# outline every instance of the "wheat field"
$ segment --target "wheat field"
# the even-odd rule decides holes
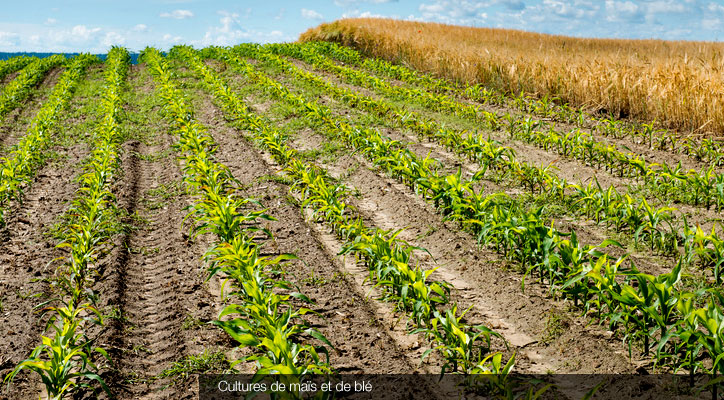
[[[478,28],[376,18],[357,18],[340,20],[311,29],[300,36],[300,41],[327,40],[352,46],[368,54],[439,76],[466,83],[479,83],[509,93],[524,92],[531,95],[555,97],[574,106],[584,106],[590,111],[646,121],[655,120],[660,126],[678,130],[687,135],[718,137],[724,135],[724,76],[723,44],[714,42],[600,39],[586,39],[526,32],[506,29]]]

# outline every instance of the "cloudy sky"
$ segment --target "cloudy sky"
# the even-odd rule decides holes
[[[345,17],[375,16],[485,27],[501,27],[584,37],[648,38],[724,41],[724,0],[495,0],[481,1],[459,0],[361,0],[295,1],[268,0],[264,2],[235,0],[23,0],[15,2],[4,1],[0,15],[0,51],[105,52],[111,45],[120,44],[137,51],[148,45],[166,49],[180,42],[197,46],[228,45],[246,41],[261,42],[294,41],[306,28]]]

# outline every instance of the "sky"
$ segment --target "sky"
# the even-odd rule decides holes
[[[495,0],[481,1],[459,0],[432,0],[414,1],[398,0],[258,1],[235,0],[4,0],[0,14],[0,52],[32,51],[43,52],[83,52],[104,53],[113,45],[122,45],[135,52],[149,45],[165,50],[176,44],[190,44],[196,47],[212,45],[231,45],[242,42],[275,42],[294,41],[306,29],[342,18],[357,17],[385,17],[483,27],[498,27],[581,37],[592,37],[724,41],[724,0]]]

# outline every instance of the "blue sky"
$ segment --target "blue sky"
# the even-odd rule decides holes
[[[421,1],[381,0],[275,1],[211,0],[22,0],[16,2],[4,1],[0,15],[0,51],[79,51],[104,52],[113,44],[123,45],[132,50],[139,50],[148,45],[166,49],[178,43],[185,43],[200,47],[210,45],[230,45],[241,42],[268,42],[293,41],[307,28],[342,18],[362,16],[385,17],[486,27],[500,27],[583,37],[649,38],[724,41],[724,0],[496,0],[480,1],[458,0],[425,0]]]

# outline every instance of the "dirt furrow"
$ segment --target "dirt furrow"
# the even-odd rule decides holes
[[[477,165],[451,152],[434,142],[426,141],[420,141],[414,133],[386,126],[378,126],[377,129],[390,138],[402,142],[414,153],[421,158],[429,156],[441,162],[440,174],[455,174],[460,167],[466,177],[471,176],[481,168]],[[570,210],[558,210],[554,208],[549,208],[557,228],[565,232],[575,230],[578,236],[584,243],[597,244],[612,237],[628,245],[632,238],[609,230],[604,226],[598,225],[593,222],[571,217]],[[644,245],[639,250],[630,246],[625,250],[611,247],[607,250],[615,257],[621,256],[626,252],[630,253],[630,259],[642,272],[658,274],[667,272],[675,265],[675,261],[651,254]],[[316,101],[333,109],[338,117],[351,117],[353,123],[370,117],[356,110],[345,109],[344,105],[323,95]],[[486,194],[499,193],[503,192],[513,197],[525,195],[526,191],[520,187],[494,183],[486,179],[479,188]],[[320,136],[305,136],[306,143],[300,143],[302,150],[312,151],[319,148],[327,139]],[[706,222],[713,220],[713,215],[699,213],[695,218],[688,214],[689,221]],[[291,88],[299,87],[299,83],[287,77],[275,76]],[[311,98],[320,94],[316,91],[310,91],[304,87],[304,95]],[[331,170],[339,174],[345,173],[343,167],[330,165]],[[569,166],[571,170],[576,171],[577,167]],[[622,182],[618,182],[622,186],[626,185]],[[571,165],[577,164],[571,160]],[[368,126],[365,122],[360,124]]]
[[[22,70],[21,68],[21,70],[13,72],[8,74],[0,80],[0,92],[1,94],[4,89],[5,84],[6,85],[13,80],[19,75]]]
[[[556,227],[565,232],[575,230],[579,239],[586,243],[597,244],[606,239],[613,239],[622,243],[626,248],[609,247],[608,251],[615,258],[629,253],[629,258],[642,272],[657,274],[669,272],[676,264],[676,259],[660,255],[652,251],[644,244],[637,247],[633,242],[633,234],[629,232],[617,232],[586,218],[571,216],[572,210],[561,209],[554,204],[546,206],[546,214],[553,216]],[[378,128],[387,136],[403,142],[420,157],[425,157],[429,153],[435,158],[443,162],[443,172],[449,172],[461,168],[469,175],[478,170],[478,166],[452,153],[436,143],[418,139],[414,133],[398,129],[385,125]],[[670,212],[675,218],[674,227],[680,230],[684,216],[690,226],[700,225],[704,231],[709,231],[721,222],[721,214],[714,209],[707,210],[701,206],[697,207],[684,204],[670,204],[676,209]],[[588,184],[596,176],[604,189],[609,185],[616,187],[622,193],[634,188],[635,198],[644,194],[652,206],[659,207],[664,205],[658,200],[651,197],[646,191],[638,194],[638,187],[632,180],[618,177],[603,171],[603,175],[594,173],[593,176],[587,172],[580,176],[581,180],[568,182]],[[486,193],[504,192],[512,196],[526,193],[522,188],[498,185],[486,180],[484,187]],[[576,161],[563,159],[568,165],[563,169],[574,173],[578,170],[584,171],[592,169]],[[687,271],[699,278],[711,279],[711,272],[694,267]],[[333,108],[339,109],[338,113],[345,114],[349,111],[341,111],[340,102],[324,97],[320,101]],[[554,157],[552,153],[533,147],[534,152]],[[283,78],[289,84],[296,85],[295,81]],[[554,165],[560,167],[559,160]]]
[[[531,165],[543,167],[550,166],[556,175],[570,183],[586,185],[596,179],[604,189],[613,186],[620,193],[634,193],[634,197],[645,196],[651,206],[672,206],[679,209],[673,213],[679,217],[685,215],[690,226],[700,225],[704,230],[708,231],[721,220],[720,213],[714,209],[707,210],[704,206],[695,206],[677,203],[672,203],[671,199],[657,197],[646,189],[639,193],[642,189],[637,181],[631,178],[623,178],[614,173],[593,166],[579,160],[564,157],[552,150],[548,151],[522,141],[510,139],[505,131],[485,131],[493,139],[498,140],[502,145],[512,148],[516,154],[516,158]],[[318,71],[302,61],[294,59],[288,59],[298,67],[317,74],[340,86],[356,91],[375,99],[386,99],[401,108],[413,110],[436,121],[442,125],[461,130],[481,131],[477,123],[466,119],[428,110],[420,106],[397,100],[390,100],[366,88],[345,83],[335,75],[322,71]],[[643,145],[635,145],[630,138],[618,140],[603,137],[604,141],[615,142],[628,153],[627,148],[638,151],[650,162],[666,162],[671,166],[680,161],[685,169],[694,168],[698,170],[704,167],[703,163],[697,162],[684,155],[668,152],[648,149]],[[275,71],[275,78],[291,86],[297,86],[299,82]],[[385,130],[400,131],[379,118],[377,122],[383,125]],[[320,102],[338,103],[322,94]],[[414,142],[421,142],[414,134],[404,133]],[[659,263],[654,256],[653,260],[646,260],[650,266]],[[564,132],[568,132],[573,126],[569,124],[561,124],[565,126]],[[422,142],[418,144],[428,148],[430,144]],[[671,267],[667,265],[663,270],[667,270]]]
[[[333,171],[349,171],[341,177],[348,185],[359,190],[362,197],[354,202],[366,217],[382,228],[407,228],[399,237],[429,251],[430,255],[418,252],[419,259],[431,267],[440,266],[434,277],[451,282],[456,288],[463,306],[475,305],[469,316],[476,324],[479,320],[490,327],[501,331],[509,342],[518,347],[528,360],[521,359],[517,365],[519,371],[545,373],[550,370],[561,373],[582,372],[625,372],[628,362],[620,356],[611,357],[611,353],[622,352],[595,337],[606,335],[602,330],[585,328],[587,321],[567,312],[568,306],[565,302],[554,302],[543,288],[528,282],[525,293],[521,292],[521,279],[519,275],[504,271],[505,265],[496,254],[478,247],[474,239],[452,222],[443,223],[431,206],[420,199],[405,186],[374,172],[369,164],[355,156],[345,155],[331,163],[321,163]],[[561,319],[569,326],[564,336],[544,338],[551,329],[542,316]],[[578,365],[563,365],[564,360],[574,361],[581,356],[600,361],[599,365],[583,361]],[[295,140],[295,144],[304,142],[309,132],[304,130]]]

